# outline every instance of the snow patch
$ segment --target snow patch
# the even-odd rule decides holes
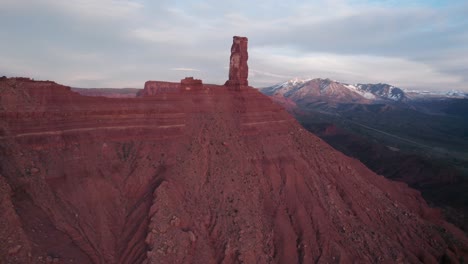
[[[375,95],[369,92],[362,90],[361,87],[353,85],[347,84],[343,84],[343,86],[354,92],[355,92],[367,99],[375,99],[376,97]]]

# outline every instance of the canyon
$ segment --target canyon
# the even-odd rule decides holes
[[[468,257],[468,239],[463,232],[443,219],[439,210],[429,207],[418,191],[411,189],[404,183],[391,181],[371,171],[360,162],[337,151],[321,139],[305,130],[285,109],[248,85],[247,38],[234,37],[231,52],[229,79],[224,85],[204,84],[201,80],[187,78],[178,83],[148,81],[143,91],[134,98],[111,98],[81,95],[70,88],[50,81],[35,81],[25,78],[0,78],[0,210],[0,263],[354,263],[459,263]]]

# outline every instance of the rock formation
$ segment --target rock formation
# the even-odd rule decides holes
[[[171,82],[155,81],[148,81],[146,82],[143,90],[137,93],[137,96],[143,97],[161,95],[159,94],[175,93],[179,93],[183,91],[201,91],[205,88],[202,82],[202,80],[196,79],[192,77],[186,77],[180,81],[180,83]]]
[[[146,96],[155,95],[163,93],[177,93],[181,91],[181,87],[180,83],[171,82],[157,81],[147,81],[144,86],[144,90],[138,95],[142,96]]]
[[[248,55],[247,49],[248,43],[248,39],[245,37],[233,36],[233,43],[231,48],[231,52],[229,70],[229,80],[224,84],[233,90],[239,90],[243,87],[248,86],[248,63],[247,65]]]
[[[186,78],[181,80],[181,87],[182,91],[198,91],[203,90],[203,85],[202,81],[203,80],[195,79],[192,77],[186,77]]]
[[[137,98],[110,98],[81,96],[66,87],[50,82],[39,82],[8,79],[0,81],[0,208],[0,263],[43,263],[47,262],[78,263],[379,263],[433,263],[444,260],[456,261],[467,254],[467,238],[462,232],[444,221],[436,210],[429,208],[419,194],[402,183],[392,182],[372,172],[356,160],[341,154],[301,127],[287,112],[256,90],[247,88],[232,92],[224,86],[204,85],[206,92],[157,93]]]

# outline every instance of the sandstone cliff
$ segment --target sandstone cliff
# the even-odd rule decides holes
[[[165,92],[137,98],[86,97],[73,92],[67,87],[50,82],[36,82],[19,79],[2,79],[0,83],[0,186],[2,216],[0,220],[0,263],[169,263],[432,263],[448,260],[455,262],[467,254],[467,239],[463,233],[444,221],[437,211],[429,208],[419,194],[402,183],[392,182],[375,174],[359,162],[340,153],[303,129],[289,114],[255,89],[230,90],[224,86],[204,85],[204,89],[196,92]]]

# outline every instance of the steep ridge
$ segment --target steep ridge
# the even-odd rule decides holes
[[[383,262],[435,263],[445,260],[456,262],[467,253],[467,237],[460,231],[442,220],[438,212],[428,207],[419,194],[402,183],[391,182],[373,173],[356,160],[339,153],[312,134],[308,133],[284,110],[258,91],[234,81],[234,87],[206,85],[200,90],[155,93],[132,99],[88,97],[72,92],[70,88],[50,82],[38,82],[22,79],[0,80],[0,183],[3,214],[0,230],[0,261],[8,263],[42,263],[52,261],[67,263],[318,263]]]

